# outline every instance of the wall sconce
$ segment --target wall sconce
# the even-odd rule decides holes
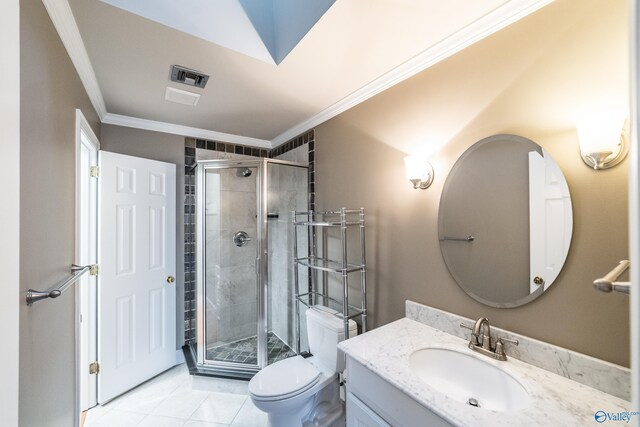
[[[413,189],[425,189],[429,187],[433,181],[434,175],[434,171],[432,165],[424,159],[414,156],[408,156],[404,158],[407,176],[408,178],[413,184]]]
[[[626,156],[628,152],[628,144],[625,129],[625,125],[627,117],[627,113],[618,111],[614,111],[588,115],[581,118],[576,121],[580,148],[582,158],[587,165],[595,170],[606,169],[614,166],[621,162]]]

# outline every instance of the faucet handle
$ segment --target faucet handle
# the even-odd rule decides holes
[[[463,323],[460,323],[459,327],[468,329],[472,331],[470,335],[471,335],[471,339],[470,340],[473,345],[479,346],[479,339],[478,341],[479,335],[474,332],[474,327],[472,326],[467,325]]]
[[[504,350],[503,340],[504,341],[517,345],[518,345],[520,341],[498,336],[496,340],[496,342],[494,352],[497,356],[498,360],[507,360],[507,356]]]
[[[516,339],[511,339],[504,337],[500,337],[500,336],[496,339],[503,342],[508,342],[515,345],[519,345],[519,341]]]

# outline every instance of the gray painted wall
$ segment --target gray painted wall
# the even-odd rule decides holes
[[[184,342],[184,267],[183,263],[184,255],[184,146],[185,137],[181,136],[105,124],[102,127],[101,141],[101,149],[107,151],[160,161],[176,164],[176,283],[176,311],[177,315],[176,340],[177,349],[181,348]]]
[[[68,291],[58,299],[27,307],[22,299],[28,288],[46,289],[68,274],[75,257],[75,109],[80,108],[98,136],[100,129],[99,121],[62,43],[41,1],[20,1],[20,25],[21,99],[20,118],[21,128],[20,175],[19,184],[14,181],[6,184],[20,186],[20,344],[19,407],[20,426],[68,427],[74,424],[76,366],[75,355],[75,296],[73,291]]]
[[[372,327],[403,317],[406,298],[472,318],[486,316],[497,326],[622,365],[629,365],[629,301],[626,296],[598,293],[590,283],[628,256],[628,170],[626,161],[611,170],[595,172],[581,161],[573,120],[589,108],[619,108],[628,105],[628,48],[627,3],[622,0],[557,0],[541,10],[340,115],[316,128],[316,182],[318,210],[363,206],[367,211],[367,285]],[[566,176],[574,209],[574,229],[572,242],[565,267],[549,291],[530,304],[511,309],[498,309],[484,306],[467,296],[449,275],[440,252],[437,231],[439,201],[447,174],[460,155],[477,140],[499,133],[519,134],[541,145],[556,161]],[[403,150],[411,141],[429,141],[446,144],[431,155],[436,180],[428,190],[413,190],[404,173]]]

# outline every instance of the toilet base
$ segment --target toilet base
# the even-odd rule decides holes
[[[303,427],[345,427],[345,406],[340,397],[340,389],[339,380],[334,380],[316,395],[314,401],[313,408],[303,422]]]
[[[340,388],[339,381],[336,379],[329,383],[314,395],[303,407],[291,412],[274,412],[268,413],[269,424],[273,427],[345,427],[345,408],[344,404],[340,398]]]

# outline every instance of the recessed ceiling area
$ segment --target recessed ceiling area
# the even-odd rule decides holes
[[[324,0],[314,13],[319,19],[314,25],[309,17],[294,14],[277,19],[299,23],[297,33],[302,37],[281,60],[277,49],[268,49],[269,31],[259,23],[267,17],[273,24],[279,5],[299,3],[293,0],[277,0],[262,2],[250,0],[194,0],[189,2],[112,0],[68,0],[107,110],[109,114],[252,138],[277,145],[319,123],[433,64],[543,6],[553,0],[486,0],[482,2],[421,0]],[[210,76],[205,89],[193,87],[188,90],[201,95],[197,105],[190,108],[163,100],[167,86],[179,85],[169,81],[168,71],[174,63],[200,71]],[[180,22],[194,29],[190,34],[160,21],[161,16],[145,17],[122,8],[146,5],[152,13],[177,16]],[[215,16],[229,25],[216,27],[199,18],[205,15],[200,8],[213,3],[228,7]],[[230,40],[250,37],[241,35],[251,28],[264,50],[248,53],[248,47],[230,46]],[[202,33],[215,30],[222,34],[214,43]],[[266,3],[270,10],[251,9],[247,4]],[[226,14],[240,16],[240,20],[225,19]]]
[[[315,0],[311,2],[301,2],[297,0],[191,0],[187,2],[177,2],[173,0],[101,0],[103,2],[164,25],[247,55],[270,64],[279,64],[292,50],[336,0]]]

